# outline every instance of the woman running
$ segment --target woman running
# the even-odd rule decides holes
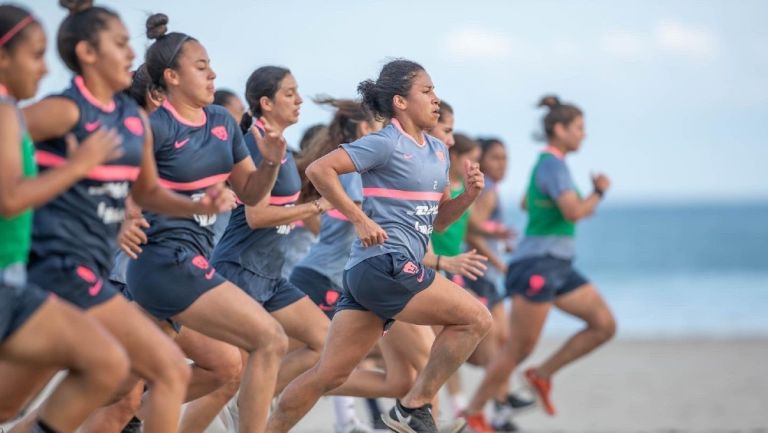
[[[286,388],[270,418],[267,432],[286,432],[308,412],[320,396],[344,383],[352,371],[367,354],[395,319],[422,325],[443,325],[444,329],[435,340],[428,364],[420,373],[413,387],[384,418],[388,426],[397,431],[435,432],[436,428],[430,410],[430,403],[443,383],[462,363],[488,331],[492,320],[486,309],[465,291],[421,264],[432,228],[442,229],[460,216],[482,189],[484,179],[477,166],[467,166],[465,174],[467,192],[457,199],[445,200],[448,164],[445,144],[423,133],[436,125],[439,115],[439,103],[430,77],[420,65],[406,60],[395,60],[384,66],[377,81],[367,80],[358,86],[365,104],[380,117],[392,119],[389,126],[332,152],[309,166],[306,173],[320,193],[354,224],[358,236],[344,275],[344,292],[336,304],[337,310],[320,360],[317,365],[297,378]],[[360,171],[366,200],[363,211],[345,194],[338,175]]]
[[[578,150],[585,136],[583,112],[574,105],[561,103],[556,96],[546,96],[539,104],[549,110],[542,122],[548,145],[540,155],[533,169],[527,193],[523,203],[529,214],[525,236],[518,246],[510,262],[506,282],[507,295],[512,298],[512,308],[509,339],[490,365],[482,382],[466,411],[469,425],[479,433],[492,432],[482,414],[484,406],[508,380],[514,369],[533,351],[552,305],[584,321],[587,327],[572,337],[557,351],[540,365],[526,370],[525,377],[546,412],[550,415],[555,415],[555,408],[550,398],[551,376],[563,367],[608,341],[615,334],[615,321],[607,305],[595,287],[572,266],[575,254],[574,239],[576,222],[593,214],[609,186],[609,179],[603,174],[592,176],[593,192],[584,198],[580,197],[565,161],[567,154]]]
[[[148,241],[138,258],[128,265],[128,291],[139,305],[161,322],[169,320],[198,332],[207,338],[203,344],[214,344],[216,340],[239,347],[250,355],[245,369],[240,397],[242,432],[257,432],[263,429],[269,402],[258,398],[269,385],[287,343],[283,332],[262,309],[239,288],[222,277],[207,261],[213,247],[213,226],[217,212],[200,212],[193,217],[173,218],[145,211],[149,226],[147,233]],[[230,114],[220,106],[212,105],[215,75],[204,46],[191,36],[179,32],[167,33],[168,16],[157,14],[147,19],[147,36],[156,41],[148,48],[145,58],[147,70],[154,85],[163,90],[167,100],[150,116],[158,171],[162,184],[193,200],[203,200],[214,193],[232,206],[235,199],[222,184],[227,180],[240,200],[253,205],[269,194],[285,151],[285,141],[267,125],[265,137],[259,136],[256,144],[265,156],[257,169],[245,146],[241,132]],[[186,396],[187,400],[207,394],[212,389],[201,374],[195,375]]]
[[[328,325],[328,320],[306,295],[281,276],[286,247],[286,235],[291,231],[293,222],[323,213],[331,207],[323,198],[297,205],[301,182],[292,153],[288,152],[280,162],[277,179],[270,194],[253,205],[241,205],[234,210],[229,224],[221,240],[214,250],[212,263],[222,275],[238,285],[270,314],[284,330],[286,335],[306,345],[288,353],[281,363],[275,392],[279,393],[291,380],[314,364],[318,359]],[[284,130],[298,121],[300,107],[303,101],[298,91],[297,82],[288,69],[274,66],[265,66],[254,70],[246,84],[245,97],[250,111],[243,116],[241,127],[243,131],[250,131],[245,140],[251,155],[255,161],[262,161],[265,157],[256,145],[256,134],[263,134],[265,123],[273,125],[275,134],[282,136]]]
[[[0,8],[0,338],[0,360],[10,369],[0,368],[0,422],[8,421],[19,413],[53,372],[63,369],[69,370],[65,378],[53,391],[47,402],[38,409],[33,432],[74,432],[92,411],[108,401],[128,375],[128,360],[122,348],[97,322],[69,304],[26,282],[26,264],[30,247],[33,214],[32,210],[66,190],[94,168],[120,154],[120,138],[115,131],[99,130],[78,145],[75,139],[69,139],[71,153],[67,163],[38,176],[34,158],[34,147],[21,112],[16,105],[17,101],[33,97],[47,69],[44,58],[46,39],[40,22],[25,9],[3,4]],[[34,376],[41,378],[37,383],[25,380]],[[6,373],[21,373],[20,377]]]

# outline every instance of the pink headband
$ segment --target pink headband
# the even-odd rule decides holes
[[[0,38],[0,47],[4,46],[4,45],[29,24],[35,21],[33,17],[30,15],[23,19],[19,22],[1,37]]]

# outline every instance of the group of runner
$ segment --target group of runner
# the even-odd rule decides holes
[[[543,98],[546,147],[535,164],[523,205],[530,217],[524,236],[513,247],[514,231],[505,224],[499,184],[505,177],[507,154],[502,140],[454,134],[454,108],[438,98],[430,74],[419,64],[402,58],[385,64],[377,78],[358,83],[359,99],[318,98],[314,101],[335,111],[331,123],[309,130],[298,154],[288,150],[284,131],[298,122],[303,101],[296,78],[287,67],[263,66],[253,71],[245,84],[244,105],[235,92],[215,91],[215,73],[204,44],[186,33],[168,31],[169,17],[159,13],[146,19],[147,37],[152,41],[137,69],[126,26],[115,11],[81,0],[60,0],[70,12],[59,27],[55,41],[62,61],[74,73],[69,88],[19,109],[18,101],[33,98],[45,72],[46,33],[33,13],[19,6],[0,5],[0,366],[0,423],[17,417],[60,370],[65,372],[41,405],[17,420],[10,432],[203,432],[218,414],[226,412],[236,432],[287,432],[325,395],[335,395],[336,433],[364,433],[382,427],[401,433],[430,432],[458,433],[467,426],[477,433],[515,430],[512,415],[539,402],[552,416],[551,375],[611,338],[615,331],[614,318],[596,288],[573,268],[575,224],[593,213],[609,187],[608,177],[595,174],[591,194],[581,196],[564,161],[584,140],[584,117],[580,109],[550,96]],[[523,372],[534,400],[509,392],[512,372],[533,351],[552,305],[583,320],[587,326],[544,362]],[[470,399],[463,396],[457,370],[465,362],[485,368],[485,378]],[[358,420],[352,397],[367,398],[374,425]],[[453,412],[437,409],[439,389],[448,382]],[[395,398],[392,409],[382,411],[377,398]],[[482,413],[491,399],[495,411],[490,425]]]

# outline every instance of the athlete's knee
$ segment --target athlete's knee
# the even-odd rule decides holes
[[[238,384],[243,370],[243,362],[239,350],[230,350],[219,359],[218,361],[211,369],[217,383],[221,386],[225,386],[233,383]]]
[[[517,335],[506,342],[505,347],[505,358],[514,363],[519,363],[526,359],[533,351],[538,343],[538,339],[534,336],[530,335]]]
[[[341,369],[337,368],[334,366],[326,366],[321,363],[316,365],[310,370],[318,380],[322,389],[323,393],[325,393],[337,388],[345,383],[351,373],[351,370]]]
[[[130,386],[126,384],[130,377],[130,362],[128,357],[124,350],[118,344],[109,344],[90,354],[84,355],[82,360],[78,363],[79,365],[78,371],[87,382],[92,393],[104,393],[110,395],[120,394],[120,399],[130,391]]]
[[[596,315],[594,319],[590,321],[589,325],[597,335],[600,342],[605,342],[611,339],[615,335],[617,327],[616,322],[614,317],[608,309],[605,310]]]
[[[473,329],[477,334],[480,338],[484,338],[490,331],[493,325],[493,318],[490,312],[484,307],[481,305],[479,306],[483,308],[477,308],[472,322]]]
[[[155,363],[151,369],[153,374],[145,379],[150,383],[150,387],[155,386],[161,386],[175,390],[186,390],[192,374],[190,365],[189,365],[178,347],[174,345],[169,345],[162,353],[158,353],[155,359]]]

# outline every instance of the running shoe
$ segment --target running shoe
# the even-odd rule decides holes
[[[355,417],[350,420],[350,421],[343,425],[335,424],[334,427],[334,433],[372,433],[373,431],[371,428],[359,420]]]
[[[525,371],[524,376],[530,387],[534,392],[537,398],[542,405],[545,411],[548,415],[553,416],[556,414],[555,408],[550,399],[551,385],[551,381],[548,379],[544,379],[537,374],[534,368],[530,368]]]
[[[531,409],[535,408],[536,403],[535,399],[528,397],[515,393],[511,393],[507,395],[507,399],[503,405],[509,408],[512,416],[517,416],[523,413],[527,412]]]
[[[123,428],[121,433],[142,433],[142,421],[134,416]]]
[[[396,403],[388,413],[382,414],[382,419],[389,429],[397,433],[439,433],[434,422],[431,411],[431,403],[418,408],[412,409],[407,409],[402,406],[398,399]]]
[[[437,425],[437,429],[439,433],[459,433],[463,431],[467,424],[466,420],[462,417],[458,417],[458,418],[446,420],[442,420],[438,421]]]
[[[494,429],[490,426],[486,420],[484,414],[481,412],[474,414],[465,414],[462,416],[466,419],[467,425],[472,432],[477,433],[494,433]]]

